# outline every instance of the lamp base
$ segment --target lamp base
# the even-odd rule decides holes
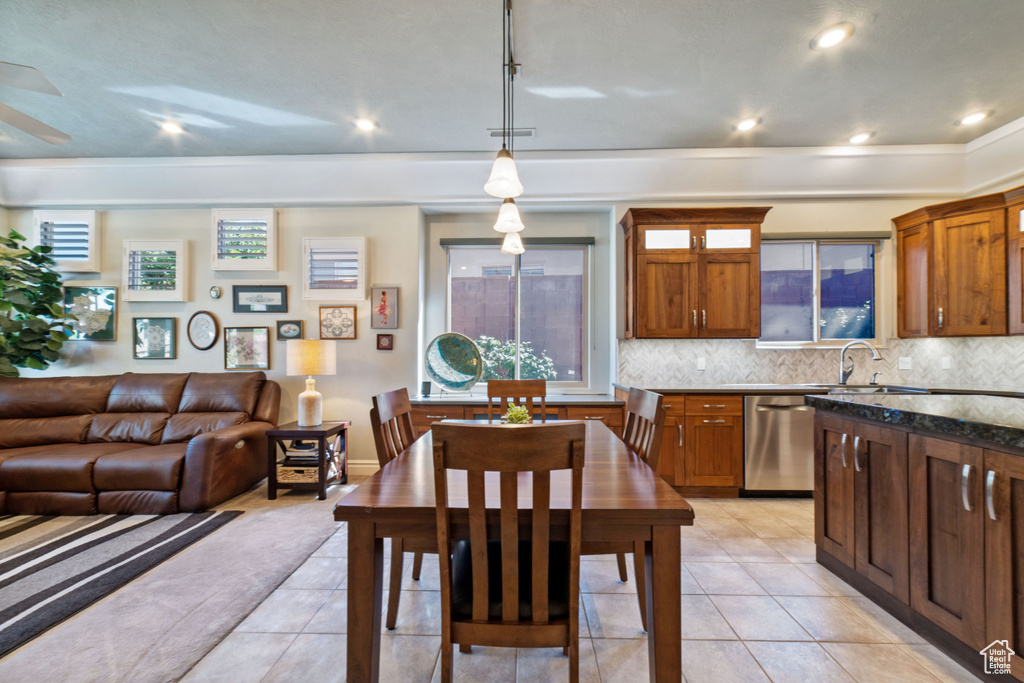
[[[306,381],[306,390],[298,395],[298,425],[301,427],[316,426],[322,424],[322,395],[315,390],[315,381],[312,377],[308,377]]]

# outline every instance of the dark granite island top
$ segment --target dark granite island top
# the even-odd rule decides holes
[[[807,395],[804,402],[819,411],[827,411],[834,414],[971,439],[975,439],[1024,449],[1024,399],[1007,397],[980,395],[946,395],[924,394],[889,395],[847,395],[830,394],[822,396]]]

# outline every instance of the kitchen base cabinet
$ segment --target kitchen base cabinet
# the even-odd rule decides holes
[[[983,486],[984,490],[985,589],[986,643],[1007,639],[1010,648],[1019,654],[1011,658],[1012,675],[1019,680],[1024,680],[1024,665],[1021,661],[1024,645],[1024,457],[985,449]]]
[[[817,415],[815,419],[815,488],[814,492],[816,545],[830,555],[851,568],[855,567],[854,489],[853,468],[849,465],[851,433],[855,426],[854,422],[827,415]]]

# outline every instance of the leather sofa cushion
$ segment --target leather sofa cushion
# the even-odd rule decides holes
[[[186,441],[201,433],[207,432],[238,424],[242,424],[249,421],[246,412],[221,412],[199,413],[181,413],[171,416],[164,429],[162,443],[172,443]]]
[[[140,444],[122,443],[95,443],[91,444],[57,444],[48,449],[34,449],[30,452],[14,453],[0,464],[0,489],[10,492],[43,491],[48,492],[93,492],[92,478],[94,462],[102,455],[141,448]]]
[[[147,412],[172,413],[176,411],[181,399],[185,385],[189,377],[188,373],[126,373],[120,376],[110,392],[105,411],[109,413],[132,413]]]
[[[96,489],[100,491],[141,490],[175,491],[179,488],[182,469],[188,443],[174,443],[103,455],[95,463],[93,470],[93,481]]]
[[[189,376],[177,413],[187,413],[240,412],[245,413],[247,417],[252,415],[266,377],[264,372],[249,372],[236,374],[218,373],[193,373]]]
[[[105,411],[109,394],[119,376],[88,377],[0,378],[0,419],[53,417],[97,413]]]
[[[138,413],[104,413],[94,416],[88,433],[87,442],[131,442],[154,445],[160,443],[162,438],[164,429],[170,415],[164,412],[142,412]]]
[[[99,514],[172,514],[178,512],[177,499],[177,493],[172,491],[139,491],[127,490],[125,491],[102,491],[97,494],[97,506]]]
[[[10,492],[5,497],[6,510],[8,514],[19,515],[97,515],[96,493],[86,493],[41,491],[39,492]]]
[[[0,419],[0,448],[16,448],[57,443],[80,443],[84,441],[94,416],[90,414],[32,418]]]

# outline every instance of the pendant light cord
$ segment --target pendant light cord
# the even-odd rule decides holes
[[[508,83],[506,75],[506,71],[507,33],[508,23],[506,19],[508,4],[509,0],[502,0],[502,28],[503,32],[502,37],[502,75],[503,99],[502,106],[503,110],[502,131],[502,137],[503,147],[508,147],[508,128],[507,124],[508,108]]]

